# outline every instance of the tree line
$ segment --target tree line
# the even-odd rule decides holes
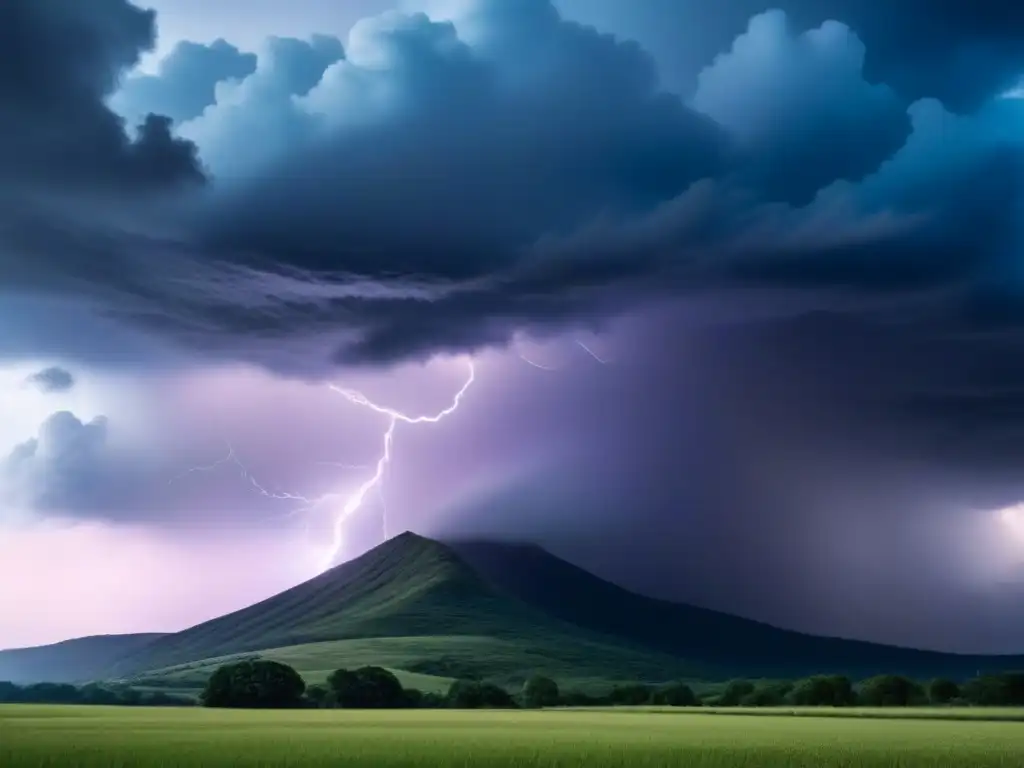
[[[854,707],[963,706],[1024,706],[1024,671],[981,676],[962,683],[940,678],[924,683],[899,675],[882,675],[856,682],[842,675],[819,675],[793,681],[737,679],[696,692],[682,681],[658,686],[639,684],[615,686],[601,694],[561,689],[556,681],[543,675],[534,675],[514,692],[492,682],[477,680],[456,680],[445,693],[426,692],[404,686],[392,672],[377,666],[335,670],[323,684],[307,685],[296,669],[278,662],[253,659],[222,665],[211,675],[197,702],[208,707],[249,708],[456,708],[460,709],[616,706],[739,707],[804,706]],[[141,691],[128,685],[90,683],[82,686],[58,683],[23,685],[0,681],[0,703],[109,705],[114,706],[190,706],[198,703],[190,697],[158,691]]]
[[[768,707],[772,706],[897,707],[939,705],[948,706],[1024,706],[1024,671],[982,676],[961,684],[947,679],[935,679],[926,684],[898,675],[881,675],[856,683],[843,675],[819,675],[793,681],[734,680],[698,694],[683,681],[657,686],[639,684],[615,686],[602,695],[561,690],[555,680],[538,674],[531,677],[514,693],[490,681],[458,680],[443,695],[404,687],[395,675],[382,667],[366,666],[354,670],[338,669],[329,675],[325,684],[307,685],[299,673],[287,664],[263,660],[248,660],[221,666],[211,677],[199,701],[209,707],[268,708],[310,707],[325,708],[527,708],[569,706],[663,706]]]
[[[79,686],[69,684],[44,682],[27,685],[19,685],[6,681],[0,681],[0,703],[105,705],[110,706],[193,706],[196,702],[190,697],[171,694],[164,692],[144,692],[126,685],[103,685],[95,683]]]

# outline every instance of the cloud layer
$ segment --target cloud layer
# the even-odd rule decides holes
[[[133,145],[103,101],[108,95],[129,116],[157,108],[179,121],[180,138],[163,137],[187,161],[179,174],[154,174],[162,184],[197,175],[195,150],[213,182],[204,190],[129,207],[80,198],[17,213],[0,256],[3,283],[61,300],[77,313],[116,322],[199,359],[251,361],[275,370],[321,378],[339,363],[381,363],[503,344],[518,331],[549,333],[671,296],[717,295],[728,320],[747,320],[748,310],[735,291],[758,290],[799,299],[798,307],[850,314],[860,323],[898,322],[907,339],[955,338],[971,354],[984,355],[993,333],[1014,334],[1023,317],[1012,256],[1020,236],[1020,167],[1024,101],[995,99],[1017,17],[969,17],[949,9],[927,17],[935,37],[897,57],[907,17],[836,0],[823,11],[795,1],[769,12],[734,1],[726,10],[742,23],[705,56],[686,99],[658,87],[667,65],[636,45],[566,19],[547,0],[435,2],[361,21],[346,40],[273,38],[253,57],[224,43],[180,46],[157,74],[117,81],[151,42],[152,18],[124,2],[109,0],[90,16],[59,6],[76,40],[33,60],[40,79],[9,107],[27,122],[74,103],[114,127],[127,155],[102,167],[112,173],[145,150],[145,134]],[[970,67],[990,62],[974,93],[938,89],[924,65],[940,52],[984,50]],[[30,5],[16,2],[9,22],[43,45],[62,39]],[[1024,385],[1011,373],[965,373],[961,390],[1012,390]],[[85,113],[47,132],[75,148]],[[98,342],[79,339],[74,351],[104,349]],[[780,297],[773,303],[782,319],[794,313]],[[12,189],[24,179],[0,168]]]

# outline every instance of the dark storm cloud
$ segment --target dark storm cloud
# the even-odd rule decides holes
[[[86,192],[149,189],[202,180],[193,146],[172,136],[167,118],[148,116],[134,135],[127,134],[121,121],[104,103],[104,98],[114,91],[120,73],[137,62],[140,54],[153,44],[154,14],[141,10],[125,0],[99,0],[85,4],[61,0],[12,0],[0,6],[0,109],[5,131],[0,150],[0,184],[29,186],[30,191],[65,192],[64,187],[83,188]]]
[[[722,0],[711,5],[701,0],[558,0],[558,5],[568,15],[641,42],[662,63],[665,84],[688,96],[696,89],[698,74],[744,30],[750,17],[775,8],[787,12],[798,30],[810,29],[833,19],[851,27],[867,46],[866,73],[869,81],[889,84],[908,101],[924,97],[937,97],[957,111],[970,111],[980,106],[984,101],[1014,85],[1024,71],[1024,7],[1014,3],[919,0]]]
[[[704,72],[691,106],[658,89],[657,63],[639,47],[561,18],[547,0],[516,3],[475,0],[426,4],[429,14],[388,14],[356,24],[344,53],[333,38],[270,41],[251,76],[221,85],[215,102],[180,130],[196,143],[217,183],[187,206],[172,206],[112,230],[93,220],[23,233],[18,245],[34,254],[15,274],[26,288],[87,295],[112,315],[204,353],[321,375],[337,361],[380,362],[504,343],[516,330],[556,331],[566,323],[602,317],[655,296],[761,286],[805,293],[805,302],[827,308],[838,293],[858,293],[868,313],[878,297],[944,290],[961,298],[931,307],[931,321],[975,331],[956,301],[983,303],[1005,269],[1017,222],[1020,102],[990,102],[973,114],[958,117],[937,101],[904,102],[885,84],[865,81],[860,66],[871,58],[870,38],[837,22],[806,31],[799,6],[791,26],[779,12],[751,19]]]
[[[41,370],[29,376],[26,380],[28,384],[48,393],[66,392],[71,390],[75,384],[74,376],[66,369],[56,366],[52,366]]]
[[[252,74],[256,67],[256,54],[242,52],[221,38],[207,45],[182,40],[162,61],[156,74],[136,74],[126,79],[111,101],[113,108],[132,124],[150,113],[166,115],[177,123],[200,116],[204,109],[215,102],[215,90],[218,84],[227,80],[244,78]]]
[[[864,45],[848,27],[835,21],[797,34],[782,11],[774,11],[752,18],[748,28],[699,77],[692,105],[724,126],[739,141],[745,153],[743,173],[746,183],[805,202],[823,187],[838,179],[856,181],[871,173],[903,146],[912,127],[904,103],[887,85],[871,85],[863,77]]]

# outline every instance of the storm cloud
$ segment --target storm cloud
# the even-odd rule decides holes
[[[728,2],[685,94],[661,89],[671,65],[661,53],[563,17],[548,0],[431,2],[360,21],[347,38],[271,39],[252,57],[225,44],[179,48],[155,75],[117,80],[151,42],[152,17],[122,2],[102,5],[113,21],[91,30],[93,15],[72,13],[84,39],[47,59],[51,73],[10,107],[29,117],[84,101],[117,126],[102,98],[129,103],[143,82],[166,97],[161,107],[180,120],[177,139],[163,121],[166,143],[200,159],[212,180],[206,189],[151,207],[102,207],[89,218],[70,204],[45,216],[21,216],[8,234],[19,253],[0,256],[0,277],[35,294],[51,295],[203,360],[238,360],[313,378],[327,377],[338,364],[381,364],[506,344],[517,333],[551,334],[665,300],[715,298],[720,323],[762,322],[743,297],[750,291],[766,293],[779,329],[809,310],[838,315],[866,329],[858,343],[870,351],[896,326],[908,347],[931,349],[931,366],[948,354],[983,360],[995,343],[1012,349],[1021,318],[1013,256],[1019,243],[1022,101],[998,98],[1011,63],[1017,16],[974,17],[943,7],[920,22],[934,34],[898,58],[912,3],[884,10],[853,2],[783,3],[767,13],[758,3]],[[1016,391],[1024,385],[1012,367],[977,364],[940,394],[931,379],[879,382],[885,401],[931,403],[913,413],[934,412],[958,392]],[[927,64],[941,53],[966,71],[990,63],[978,79],[932,78]],[[184,59],[214,54],[201,77],[185,78]],[[40,40],[55,39],[26,7],[14,21],[31,22]],[[74,120],[63,120],[53,134],[75,147]]]
[[[751,17],[776,8],[787,13],[798,31],[808,30],[830,21],[839,21],[853,29],[866,45],[866,75],[869,82],[890,84],[905,99],[938,98],[956,112],[969,112],[1016,84],[1024,68],[1020,44],[1024,37],[1024,11],[1017,5],[993,3],[929,2],[925,0],[893,0],[884,4],[867,0],[722,0],[711,6],[699,0],[646,0],[640,4],[625,0],[558,0],[558,6],[569,16],[641,42],[662,64],[662,80],[667,86],[689,98],[697,87],[698,74],[742,32]]]
[[[0,180],[6,190],[16,184],[41,193],[55,194],[61,186],[72,186],[87,194],[158,189],[203,179],[193,146],[171,136],[169,119],[147,115],[136,130],[129,131],[103,100],[116,89],[120,73],[135,65],[154,40],[154,15],[123,0],[100,0],[87,6],[58,0],[13,0],[0,10],[0,101],[6,133],[0,148]]]

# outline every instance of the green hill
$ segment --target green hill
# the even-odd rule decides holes
[[[117,660],[160,638],[160,633],[144,634],[102,635],[69,640],[50,645],[0,651],[0,680],[18,683],[29,683],[42,681],[66,683],[86,682],[102,677]]]
[[[248,608],[156,640],[121,659],[109,669],[111,677],[141,677],[150,685],[162,678],[184,687],[207,674],[208,659],[255,653],[278,659],[289,653],[311,661],[299,665],[300,670],[316,677],[339,666],[373,662],[441,678],[476,677],[516,682],[538,669],[586,684],[595,680],[659,680],[700,675],[702,671],[683,660],[556,619],[491,585],[447,546],[408,532],[311,580]]]
[[[858,678],[882,672],[962,678],[982,672],[1024,668],[1023,657],[959,656],[802,634],[714,611],[647,598],[611,584],[534,546],[463,542],[446,545],[408,532],[311,580],[247,608],[174,634],[85,639],[43,648],[0,653],[0,673],[16,664],[19,674],[0,674],[0,678],[65,680],[128,679],[140,685],[187,690],[199,689],[216,666],[230,659],[256,655],[293,664],[309,682],[323,681],[332,669],[374,664],[394,669],[407,683],[428,690],[441,690],[456,678],[484,678],[515,686],[535,671],[557,678],[565,687],[602,688],[615,681],[723,680],[732,677],[794,677],[823,672],[842,672]]]

